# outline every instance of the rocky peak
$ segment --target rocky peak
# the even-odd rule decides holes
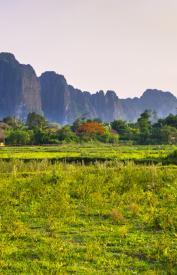
[[[117,98],[117,96],[115,92],[116,91],[108,90],[106,93],[107,98],[108,97]]]
[[[167,91],[165,91],[167,92],[156,89],[147,89],[143,94],[141,97],[142,98],[150,98],[165,97],[171,97],[175,98],[173,94]]]
[[[14,62],[18,63],[18,62],[15,58],[15,56],[11,53],[3,52],[1,53],[0,54],[0,61],[2,61],[10,63]]]
[[[12,116],[16,116],[25,119],[28,113],[33,111],[38,113],[42,112],[41,104],[39,80],[38,79],[33,68],[29,65],[23,65],[18,62],[15,58],[13,54],[9,53],[1,53],[0,56],[0,118],[11,115]]]
[[[58,81],[59,81],[64,84],[67,84],[66,80],[64,76],[60,74],[58,74],[54,71],[47,71],[43,73],[42,73],[40,77],[40,79],[47,79],[51,81],[57,80]]]
[[[45,72],[40,76],[41,94],[42,103],[44,114],[48,120],[56,122],[63,123],[62,124],[66,122],[66,111],[68,108],[70,99],[69,94],[70,94],[68,86],[66,80],[63,75],[60,75],[53,71],[48,71],[46,72]]]

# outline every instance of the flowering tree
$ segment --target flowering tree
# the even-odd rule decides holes
[[[78,129],[78,134],[86,134],[86,135],[94,137],[96,135],[104,135],[105,131],[104,127],[99,123],[95,121],[88,121],[90,122],[86,122],[80,125]]]

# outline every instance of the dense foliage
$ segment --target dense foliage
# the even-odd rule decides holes
[[[134,124],[121,120],[116,120],[111,123],[106,123],[102,122],[98,119],[89,120],[83,119],[78,119],[71,125],[66,125],[62,127],[60,125],[47,122],[44,117],[38,114],[32,113],[29,114],[25,123],[13,117],[4,118],[3,122],[8,125],[5,138],[6,144],[13,145],[28,145],[53,144],[73,142],[81,143],[84,142],[97,141],[107,143],[115,143],[138,144],[142,145],[151,144],[177,144],[177,115],[170,115],[163,119],[157,119],[155,115],[149,111],[145,111]]]

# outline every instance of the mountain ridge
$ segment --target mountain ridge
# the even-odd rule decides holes
[[[115,119],[122,119],[134,122],[145,109],[150,109],[156,112],[158,117],[162,117],[166,116],[170,113],[176,114],[177,102],[177,98],[169,91],[165,92],[157,89],[148,89],[139,97],[120,99],[115,91],[109,90],[105,92],[102,90],[92,93],[88,91],[83,91],[68,84],[64,75],[56,73],[55,71],[47,71],[43,73],[38,78],[31,64],[24,65],[18,62],[13,54],[4,52],[0,54],[0,118],[10,115],[14,115],[24,119],[28,113],[32,111],[43,114],[50,121],[62,124],[71,123],[79,117],[95,118],[99,118],[105,121],[111,121]]]

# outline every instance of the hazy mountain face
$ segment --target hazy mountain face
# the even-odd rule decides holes
[[[156,112],[156,116],[159,118],[165,117],[169,115],[170,113],[172,114],[176,114],[177,108],[177,99],[172,93],[168,92],[164,92],[159,90],[153,89],[147,89],[140,98],[126,99],[121,99],[121,105],[124,111],[122,118],[129,121],[136,121],[139,116],[142,112],[147,109]]]
[[[107,91],[105,95],[102,90],[94,94],[76,89],[72,86],[67,84],[64,76],[56,74],[55,72],[45,72],[38,79],[33,68],[29,65],[23,65],[18,62],[12,54],[6,53],[0,53],[0,118],[11,115],[17,116],[24,119],[29,112],[43,113],[49,121],[58,122],[62,124],[71,123],[76,119],[83,116],[89,118],[99,118],[105,121],[112,121],[115,119],[123,119],[134,122],[145,109],[150,109],[156,112],[158,117],[162,117],[166,116],[170,113],[176,114],[177,102],[177,98],[172,94],[168,92],[164,92],[157,90],[147,90],[140,98],[126,99],[119,99],[114,91]]]
[[[35,112],[40,113],[42,112],[40,91],[40,84],[38,79],[33,69],[30,65],[23,65],[18,62],[12,54],[6,53],[1,53],[0,56],[0,117],[2,118],[10,115],[14,115],[18,117],[23,118],[30,112]]]

